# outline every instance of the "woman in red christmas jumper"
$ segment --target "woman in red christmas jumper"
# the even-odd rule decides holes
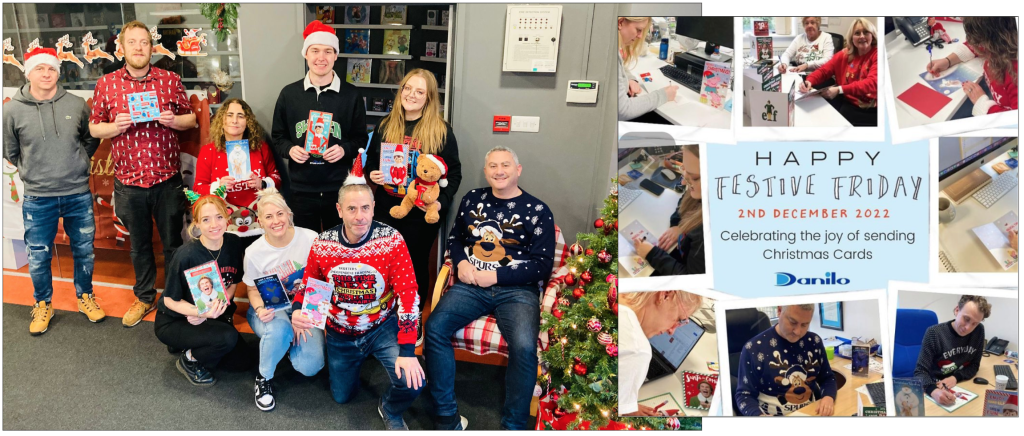
[[[965,43],[956,45],[953,49],[953,53],[943,58],[928,62],[927,69],[932,75],[936,75],[956,64],[969,61],[977,57],[984,59],[984,82],[967,81],[963,85],[964,90],[973,105],[964,105],[952,118],[957,119],[1014,110],[1018,110],[1017,59],[1017,25],[1014,17],[965,17],[963,23],[966,39]]]
[[[878,83],[877,34],[875,25],[866,18],[856,18],[851,25],[846,36],[846,44],[843,50],[832,57],[829,62],[813,72],[800,87],[801,92],[809,92],[813,87],[826,81],[831,77],[835,77],[836,85],[823,89],[821,95],[828,100],[836,110],[854,126],[877,126],[877,95]]]
[[[377,126],[371,137],[364,169],[373,183],[380,185],[375,194],[374,219],[394,227],[406,241],[412,260],[420,297],[420,310],[425,301],[430,301],[429,292],[434,287],[429,277],[432,267],[428,260],[431,248],[438,234],[446,212],[453,203],[453,198],[461,182],[461,167],[456,139],[451,126],[442,119],[437,82],[432,72],[421,69],[415,69],[406,74],[400,84],[395,107]],[[398,186],[385,183],[384,175],[380,168],[381,142],[400,144],[406,149],[408,170],[405,174],[414,174],[418,154],[432,154],[440,157],[447,166],[446,178],[449,184],[441,187],[438,199],[441,218],[437,223],[431,224],[425,221],[425,207],[415,207],[402,219],[394,219],[390,213],[391,208],[402,203],[412,177],[402,177]]]
[[[257,215],[255,210],[256,194],[258,190],[281,185],[281,180],[271,150],[264,142],[264,131],[258,122],[249,105],[240,99],[230,99],[224,103],[214,116],[210,129],[212,141],[201,149],[197,159],[194,191],[204,195],[211,193],[221,186],[227,187],[227,201],[232,211],[229,221],[229,230],[242,238],[243,250],[264,233],[257,220]],[[237,180],[229,175],[226,141],[248,140],[249,146],[250,176],[244,180]]]

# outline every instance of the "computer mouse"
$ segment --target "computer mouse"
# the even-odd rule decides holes
[[[661,169],[661,173],[663,177],[670,181],[673,181],[678,177],[677,174],[667,169]]]
[[[984,385],[988,385],[989,383],[987,379],[979,377],[978,377],[973,380],[973,381],[975,384]]]

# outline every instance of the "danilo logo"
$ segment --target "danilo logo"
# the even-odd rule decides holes
[[[776,272],[776,286],[790,286],[795,284],[800,285],[846,285],[850,283],[850,279],[846,278],[839,278],[835,272],[826,272],[825,277],[821,278],[817,277],[799,278],[792,274],[783,272]]]

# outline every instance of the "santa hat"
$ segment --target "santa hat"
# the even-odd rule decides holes
[[[37,47],[27,52],[25,56],[24,69],[26,75],[38,65],[49,65],[59,71],[61,62],[57,59],[55,49],[51,48]]]
[[[436,155],[429,154],[425,156],[432,161],[441,171],[441,177],[438,183],[441,188],[448,186],[447,176],[448,168],[446,164],[442,158]]]
[[[334,48],[336,53],[340,52],[340,48],[339,39],[334,29],[315,19],[307,25],[303,32],[304,41],[301,53],[304,57],[309,46],[317,44],[322,45],[326,45]]]
[[[1003,411],[1011,410],[1017,413],[1018,409],[1018,395],[1011,395],[1007,400],[1003,407]]]
[[[365,151],[365,148],[360,148],[357,155],[354,160],[352,169],[344,182],[344,185],[359,184],[366,184],[363,169],[362,158]]]
[[[396,155],[402,155],[404,158],[404,151],[402,147],[402,144],[396,144],[396,146],[393,156]]]
[[[491,220],[487,220],[482,222],[473,229],[471,233],[476,237],[481,237],[485,234],[489,233],[496,237],[497,239],[501,239],[503,234],[500,224],[495,221]]]

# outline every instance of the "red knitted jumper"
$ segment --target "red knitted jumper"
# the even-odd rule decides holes
[[[344,228],[343,224],[321,233],[313,243],[305,270],[303,283],[312,278],[324,281],[334,286],[327,326],[329,332],[351,338],[362,336],[385,322],[392,313],[397,311],[399,330],[397,337],[401,356],[406,357],[414,356],[417,327],[419,320],[419,299],[416,280],[407,246],[402,236],[394,228],[373,220],[365,240],[351,244],[346,241],[342,235]],[[293,302],[293,307],[301,306],[304,294],[298,293]]]
[[[844,97],[851,103],[862,108],[877,107],[878,72],[877,49],[872,50],[869,54],[861,56],[855,56],[852,61],[847,61],[847,50],[845,49],[835,55],[824,65],[813,72],[807,79],[812,85],[817,85],[834,76],[838,86],[842,87]]]
[[[991,97],[983,96],[975,103],[972,113],[975,116],[990,114],[1018,109],[1018,86],[1017,81],[1009,72],[1000,77],[991,68],[986,58],[983,68],[985,80],[988,85]],[[979,49],[966,42],[953,48],[954,52],[962,62],[967,62],[978,56]],[[1013,71],[1017,71],[1019,62],[1013,60]]]

